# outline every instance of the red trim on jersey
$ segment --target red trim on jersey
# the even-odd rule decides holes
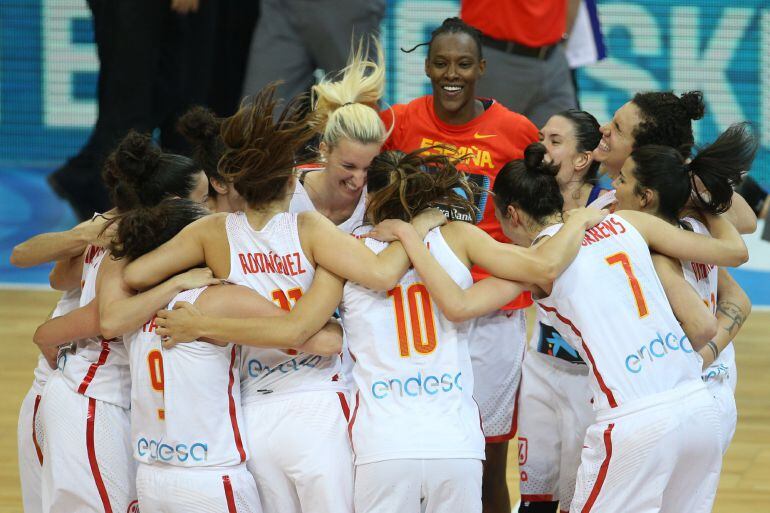
[[[351,443],[351,447],[353,443],[352,434],[353,426],[355,422],[359,405],[359,393],[357,390],[355,398],[355,405],[352,416],[349,422],[348,427],[348,432]]]
[[[235,380],[233,369],[236,359],[236,347],[234,344],[231,351],[231,357],[229,371],[228,398],[229,406],[229,413],[234,436],[235,443],[239,454],[241,463],[245,462],[246,456],[244,447],[238,425],[236,411],[236,406],[232,392]]]
[[[549,494],[530,494],[532,495],[525,494],[521,494],[521,503],[528,502],[553,502],[553,495]]]
[[[570,320],[559,313],[557,309],[555,308],[540,304],[541,307],[547,311],[555,313],[556,317],[562,322],[571,328],[574,334],[580,338],[582,344],[592,368],[600,388],[607,398],[611,408],[617,407],[618,405],[611,390],[607,386],[602,377],[596,365],[593,357],[580,332]]]
[[[341,392],[337,392],[346,422],[350,422],[350,410],[345,397],[344,393]]]
[[[97,361],[90,366],[83,380],[78,388],[78,393],[84,394],[92,381],[99,367],[105,364],[110,352],[109,342],[103,339],[101,342],[102,349]]]
[[[106,513],[112,513],[109,497],[100,472],[95,452],[94,434],[96,407],[96,399],[89,398],[88,403],[88,407],[86,431],[86,445],[88,458],[92,474],[100,497]]]
[[[611,433],[614,427],[614,422],[613,424],[609,424],[603,435],[606,454],[598,473],[596,480],[589,496],[581,512],[582,513],[589,513],[597,498],[605,481],[608,468],[612,453],[612,448]]]
[[[223,475],[222,478],[226,499],[227,503],[228,513],[237,513],[233,490],[229,475]]]
[[[518,408],[519,396],[521,388],[521,378],[517,388],[512,415],[511,428],[509,432],[505,434],[488,437],[485,437],[486,443],[500,443],[512,440],[516,435],[518,424]]]
[[[36,431],[36,427],[35,423],[41,398],[41,395],[36,395],[34,404],[32,422],[32,438],[33,442],[39,462],[42,466],[43,462],[43,455],[40,447],[37,440]]]

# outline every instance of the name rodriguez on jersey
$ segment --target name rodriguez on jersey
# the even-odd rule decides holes
[[[456,371],[445,372],[439,375],[429,374],[424,375],[421,370],[416,375],[405,377],[384,378],[373,382],[370,388],[373,398],[380,400],[394,397],[415,398],[424,395],[434,395],[442,393],[462,392],[462,371]]]

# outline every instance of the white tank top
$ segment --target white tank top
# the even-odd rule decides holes
[[[50,317],[53,318],[59,317],[64,315],[79,307],[80,293],[82,292],[77,288],[63,293]],[[41,394],[50,375],[53,371],[43,356],[39,354],[37,366],[34,370],[34,378],[32,388],[37,395]]]
[[[353,376],[358,390],[355,395],[350,431],[357,464],[404,458],[430,459],[437,458],[462,458],[483,459],[485,443],[480,424],[478,408],[473,398],[473,377],[468,346],[469,323],[452,323],[445,318],[434,304],[413,268],[403,276],[397,287],[387,292],[376,292],[351,282],[346,283],[340,310],[351,353],[354,357]],[[430,251],[459,286],[469,288],[473,282],[470,272],[457,258],[446,243],[439,229],[433,229],[425,239]],[[376,252],[382,251],[388,245],[367,238],[366,245]]]
[[[130,376],[127,351],[120,336],[108,341],[99,336],[77,342],[74,354],[66,354],[58,360],[63,377],[71,388],[80,394],[128,409],[130,405]],[[96,298],[96,280],[100,265],[109,253],[103,248],[88,245],[85,253],[81,285],[82,289],[79,306],[85,306]]]
[[[645,240],[629,222],[612,213],[598,225],[588,230],[576,259],[554,282],[551,295],[537,301],[547,312],[552,324],[580,354],[590,367],[595,409],[613,408],[700,379],[701,359],[693,350],[672,311],[656,273]],[[540,235],[557,233],[561,224],[545,229]]]
[[[696,290],[704,303],[708,306],[712,314],[716,315],[717,304],[718,266],[709,265],[695,262],[681,261],[684,277]],[[735,372],[735,351],[732,342],[719,354],[717,359],[701,374],[704,381],[719,380],[729,380],[730,374]],[[695,233],[710,236],[710,232],[704,224],[695,218],[687,217],[681,220],[690,225]]]
[[[227,281],[249,287],[286,310],[290,309],[311,285],[315,270],[305,256],[300,243],[297,225],[297,214],[281,213],[269,220],[262,230],[256,231],[249,225],[246,215],[242,212],[227,215],[226,227],[230,250],[230,274]],[[325,357],[288,350],[255,348],[244,346],[242,350],[241,371],[243,402],[251,402],[268,394],[317,390],[345,391],[344,383],[340,382],[340,355]]]
[[[239,368],[240,352],[238,346],[231,344],[220,346],[201,341],[179,344],[170,349],[164,349],[159,336],[155,332],[156,326],[154,318],[137,331],[126,335],[126,344],[129,350],[132,382],[131,403],[131,435],[134,459],[145,464],[163,464],[184,467],[214,467],[239,465],[247,460],[248,454],[242,435],[243,423],[241,407]],[[167,305],[170,310],[178,300],[194,303],[205,287],[181,292]]]
[[[351,233],[364,224],[364,218],[366,210],[366,202],[367,190],[365,185],[354,211],[348,219],[337,225],[338,228],[347,233]],[[290,203],[289,210],[290,213],[299,213],[307,211],[316,211],[317,209],[313,204],[306,190],[301,182],[297,179],[295,189]]]

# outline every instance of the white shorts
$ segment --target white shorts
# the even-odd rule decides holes
[[[129,411],[118,406],[84,396],[72,390],[58,371],[52,374],[44,390],[39,412],[46,436],[43,451],[42,495],[43,511],[52,513],[93,512],[102,513],[106,511],[135,513],[138,509],[135,482],[136,465],[131,455]]]
[[[175,467],[167,465],[148,465],[139,463],[136,480],[141,513],[261,513],[262,509],[253,476],[249,472],[244,464],[236,467],[196,468]]]
[[[519,402],[518,425],[520,488],[522,502],[559,502],[565,511],[572,501],[586,430],[594,421],[595,416],[591,402],[591,393],[586,365],[575,364],[539,353],[534,350],[527,350],[523,364]]]
[[[721,445],[723,455],[727,450],[735,434],[737,423],[737,409],[734,394],[734,390],[729,379],[717,379],[715,380],[710,380],[705,384],[715,400],[718,410],[722,436]]]
[[[355,513],[459,513],[480,513],[482,509],[481,495],[482,483],[482,461],[474,459],[394,459],[355,466]]]
[[[524,310],[501,310],[485,316],[477,318],[469,335],[469,348],[474,378],[474,397],[479,407],[483,429],[487,443],[505,442],[513,438],[516,432],[516,402],[521,373],[521,365],[526,344],[526,322]]]
[[[353,509],[353,458],[347,430],[347,421],[343,408],[344,393],[331,391],[289,393],[266,397],[243,405],[247,441],[251,456],[247,464],[256,481],[263,508],[266,513],[351,513]]]
[[[681,386],[674,390],[639,400],[619,407],[598,412],[596,422],[587,430],[574,498],[569,511],[600,513],[634,512],[693,513],[710,512],[716,492],[722,463],[720,426],[716,405],[704,384],[699,381]]]
[[[17,433],[19,472],[21,484],[24,513],[37,513],[42,512],[41,483],[43,456],[43,441],[41,424],[39,420],[39,406],[41,397],[33,386],[26,395],[22,403],[19,415]]]

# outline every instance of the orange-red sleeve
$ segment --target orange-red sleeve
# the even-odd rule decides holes
[[[405,123],[405,119],[407,111],[407,105],[403,104],[398,104],[382,110],[379,113],[381,119],[385,125],[386,130],[390,130],[390,133],[382,149],[387,150],[400,149],[401,137]]]

